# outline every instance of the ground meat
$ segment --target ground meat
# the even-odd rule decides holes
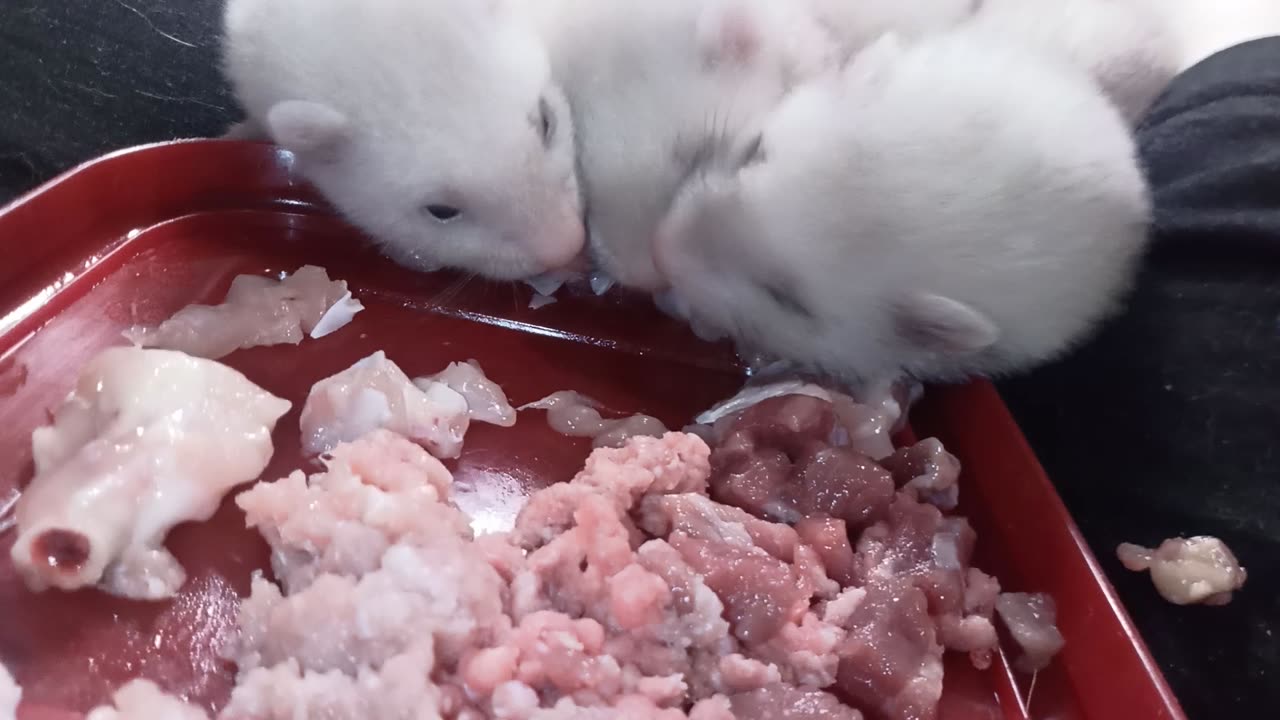
[[[447,468],[423,449],[390,432],[380,429],[356,443],[339,446],[325,459],[327,471],[307,477],[300,470],[274,483],[259,483],[238,496],[235,501],[246,514],[247,525],[258,528],[272,547],[273,571],[288,593],[304,588],[321,572],[358,576],[377,569],[388,547],[404,540],[437,535],[467,536],[470,531],[466,517],[446,503],[452,479]]]
[[[101,706],[90,711],[85,720],[208,720],[208,716],[203,709],[189,705],[179,698],[166,694],[150,681],[140,679],[128,683],[114,693],[111,705]]]
[[[846,447],[830,445],[830,431],[836,422],[831,404],[809,394],[772,397],[746,410],[719,433],[723,438],[712,454],[711,497],[738,506],[767,521],[793,522],[802,547],[813,552],[824,575],[847,589],[834,598],[810,592],[816,610],[784,624],[769,642],[752,650],[781,668],[784,679],[823,688],[833,682],[862,708],[890,718],[930,717],[941,693],[941,658],[944,648],[968,653],[974,665],[986,668],[999,641],[992,620],[999,583],[969,565],[976,537],[965,519],[945,516],[939,508],[955,507],[959,464],[936,440],[928,440],[888,455],[881,464]],[[860,531],[856,545],[850,545],[848,530]],[[832,677],[832,659],[839,667]]]
[[[694,434],[631,437],[619,448],[596,448],[575,478],[532,494],[510,532],[475,537],[465,516],[451,503],[451,473],[421,446],[383,429],[332,450],[322,472],[260,483],[236,499],[271,546],[276,583],[260,575],[240,607],[238,639],[228,651],[240,672],[223,720],[347,719],[440,717],[452,720],[732,720],[736,718],[861,720],[863,713],[888,720],[934,720],[941,692],[944,649],[960,650],[984,667],[997,643],[992,618],[997,606],[1023,646],[1040,661],[1057,650],[1017,613],[1031,606],[1046,618],[1043,602],[999,594],[999,583],[969,565],[976,536],[965,520],[945,515],[927,493],[954,488],[954,459],[928,441],[888,456],[883,464],[840,440],[832,402],[810,395],[778,395],[746,408],[721,425],[715,449]]]
[[[621,448],[597,450],[589,456],[583,470],[569,482],[550,486],[531,497],[516,519],[514,536],[523,547],[531,549],[541,546],[573,524],[572,514],[585,496],[604,496],[621,513],[627,513],[643,496],[685,492],[706,493],[710,450],[699,437],[673,432],[661,439],[640,436],[632,439]]]
[[[1225,605],[1231,601],[1233,592],[1240,589],[1247,579],[1247,573],[1230,549],[1219,539],[1207,536],[1167,539],[1155,550],[1127,543],[1121,544],[1117,549],[1118,558],[1131,571],[1149,570],[1158,593],[1171,603],[1182,605],[1192,604]]]
[[[748,692],[734,695],[729,698],[733,716],[740,718],[751,718],[755,720],[862,720],[861,713],[846,705],[830,694],[821,691],[805,690],[777,683]]]

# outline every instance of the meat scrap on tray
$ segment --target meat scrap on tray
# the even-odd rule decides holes
[[[233,281],[223,302],[218,305],[193,304],[185,307],[156,327],[136,326],[125,331],[125,337],[138,346],[176,350],[199,357],[218,359],[238,349],[285,344],[297,345],[305,337],[319,338],[332,333],[348,324],[364,306],[352,297],[345,281],[331,280],[324,268],[308,265],[276,279],[257,275],[238,275]]]
[[[723,404],[689,432],[649,431],[594,450],[576,477],[532,494],[509,532],[475,535],[467,517],[451,503],[452,475],[437,457],[455,456],[467,427],[469,403],[447,384],[478,390],[471,404],[486,409],[506,403],[474,364],[428,380],[459,396],[448,423],[435,423],[450,441],[397,434],[414,423],[351,421],[324,449],[322,470],[255,484],[235,500],[272,549],[272,567],[256,575],[238,613],[239,631],[227,652],[238,668],[237,682],[221,718],[501,718],[513,720],[567,718],[861,718],[862,712],[895,720],[935,717],[942,690],[944,651],[955,650],[985,668],[996,650],[995,611],[1016,614],[1030,596],[1002,595],[997,581],[969,564],[976,536],[965,520],[945,513],[954,505],[958,462],[933,439],[895,450],[885,445],[903,410],[898,402],[865,403],[815,386],[752,388],[749,400]],[[370,415],[370,392],[402,398],[406,388],[423,392],[380,353],[319,384],[308,402],[314,416],[325,382],[336,385],[324,412]],[[167,702],[174,716],[203,717],[208,709],[186,706],[146,680],[125,685],[94,718],[131,718]],[[1037,668],[1056,648],[1025,626],[1041,617],[1052,640],[1051,616],[1019,614],[1014,638],[1031,638]]]
[[[10,552],[13,564],[31,590],[71,590],[94,585],[109,593],[136,599],[156,600],[172,596],[187,578],[184,570],[162,544],[170,529],[183,522],[209,520],[230,488],[258,478],[273,455],[272,430],[292,404],[268,393],[228,366],[172,351],[114,347],[101,353],[85,367],[75,388],[54,414],[51,425],[37,429],[31,437],[36,475],[15,504],[17,538]]]

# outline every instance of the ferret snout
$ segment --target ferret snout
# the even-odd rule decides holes
[[[570,202],[565,202],[558,213],[558,217],[540,224],[539,230],[523,237],[523,243],[534,260],[544,271],[568,269],[576,263],[581,263],[586,245],[586,232],[585,225],[574,204]]]

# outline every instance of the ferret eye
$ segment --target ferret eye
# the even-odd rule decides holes
[[[456,219],[461,215],[461,211],[457,208],[449,205],[439,204],[430,204],[425,207],[425,211],[435,220],[442,223],[446,223]]]
[[[544,145],[550,146],[554,138],[556,130],[556,121],[555,114],[545,97],[539,99],[538,111],[539,115],[539,129]]]

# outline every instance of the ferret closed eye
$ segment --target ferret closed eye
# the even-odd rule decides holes
[[[554,111],[550,105],[544,97],[539,99],[537,125],[539,130],[540,136],[544,145],[549,148],[552,144],[555,138],[556,123]]]
[[[770,281],[758,281],[757,285],[766,296],[781,309],[800,319],[814,319],[814,315],[803,302],[799,300],[791,289],[786,289]]]
[[[461,211],[457,208],[452,206],[439,204],[428,204],[423,208],[432,218],[439,222],[444,223],[450,222],[456,219],[461,215]]]

